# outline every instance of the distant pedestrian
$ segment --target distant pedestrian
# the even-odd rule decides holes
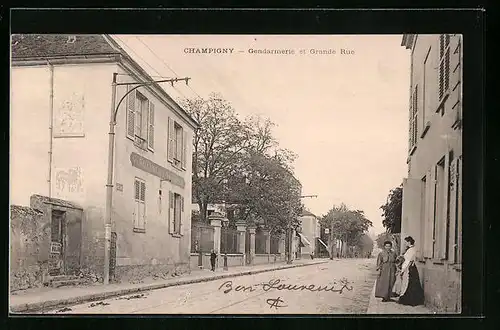
[[[382,298],[382,301],[385,302],[390,301],[390,299],[395,281],[396,267],[396,261],[397,255],[392,249],[392,242],[386,241],[384,244],[384,250],[379,253],[377,260],[377,269],[379,273],[376,284],[375,297]]]
[[[405,241],[407,249],[404,255],[404,263],[402,264],[401,275],[401,295],[398,301],[398,303],[405,305],[415,306],[424,304],[424,292],[420,283],[418,270],[415,264],[416,252],[414,245],[415,241],[411,236],[406,236]]]
[[[214,271],[215,271],[215,265],[217,257],[217,255],[213,249],[212,248],[210,256],[211,270]]]

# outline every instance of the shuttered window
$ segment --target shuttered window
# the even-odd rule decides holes
[[[127,120],[126,125],[127,133],[127,137],[134,139],[135,137],[135,118],[136,96],[136,91],[134,90],[128,94],[127,101]],[[131,87],[129,85],[127,91],[130,91]]]
[[[145,221],[146,223],[145,208],[146,187],[144,181],[138,178],[136,178],[134,182],[134,199],[135,203],[134,218],[134,231],[138,231],[143,232],[145,231]]]
[[[155,129],[154,131],[155,125],[155,110],[154,103],[150,102],[149,103],[148,126],[148,147],[150,150],[154,150],[154,135]]]
[[[179,194],[170,191],[169,196],[169,205],[170,209],[169,216],[169,233],[178,235],[182,233],[181,226],[182,228],[182,224],[184,217],[184,198]]]
[[[438,89],[439,101],[443,100],[444,97],[448,91],[449,87],[450,63],[450,34],[442,34],[439,38],[439,69],[438,76],[439,82]]]
[[[154,103],[150,102],[144,95],[134,90],[127,97],[127,120],[126,124],[127,128],[127,137],[133,140],[138,147],[152,151],[154,150],[154,146],[155,108]],[[130,85],[127,89],[130,90]]]
[[[184,170],[186,169],[187,157],[188,137],[187,133],[180,124],[173,119],[169,117],[168,122],[168,130],[167,153],[167,161],[171,163],[176,167]]]
[[[418,100],[419,102],[418,95],[418,85],[416,85],[411,96],[410,101],[410,112],[409,117],[410,115],[409,124],[409,151],[411,152],[412,148],[416,145],[417,141],[418,131]]]

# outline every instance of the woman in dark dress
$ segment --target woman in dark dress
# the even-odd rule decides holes
[[[379,253],[377,260],[377,269],[379,273],[376,284],[375,297],[382,298],[382,301],[385,302],[389,301],[391,296],[393,287],[395,282],[396,266],[395,262],[397,257],[396,253],[392,249],[392,244],[389,240],[384,243],[384,250]]]
[[[425,300],[424,296],[424,292],[420,283],[418,270],[415,264],[416,252],[414,245],[415,241],[411,236],[404,238],[408,248],[404,255],[404,262],[401,271],[401,294],[399,298],[398,303],[411,306],[423,305]]]

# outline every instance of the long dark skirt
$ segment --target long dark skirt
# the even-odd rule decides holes
[[[419,274],[416,266],[412,264],[409,268],[408,279],[408,286],[405,292],[399,297],[398,303],[411,306],[423,305],[425,300],[424,296],[424,292],[420,283]]]

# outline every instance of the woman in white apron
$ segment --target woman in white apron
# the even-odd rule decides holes
[[[401,270],[401,292],[398,303],[405,305],[415,306],[424,304],[424,292],[420,283],[418,270],[415,264],[416,254],[416,250],[414,246],[415,241],[411,236],[405,237],[405,243],[407,244],[408,248],[404,255],[404,261]]]

